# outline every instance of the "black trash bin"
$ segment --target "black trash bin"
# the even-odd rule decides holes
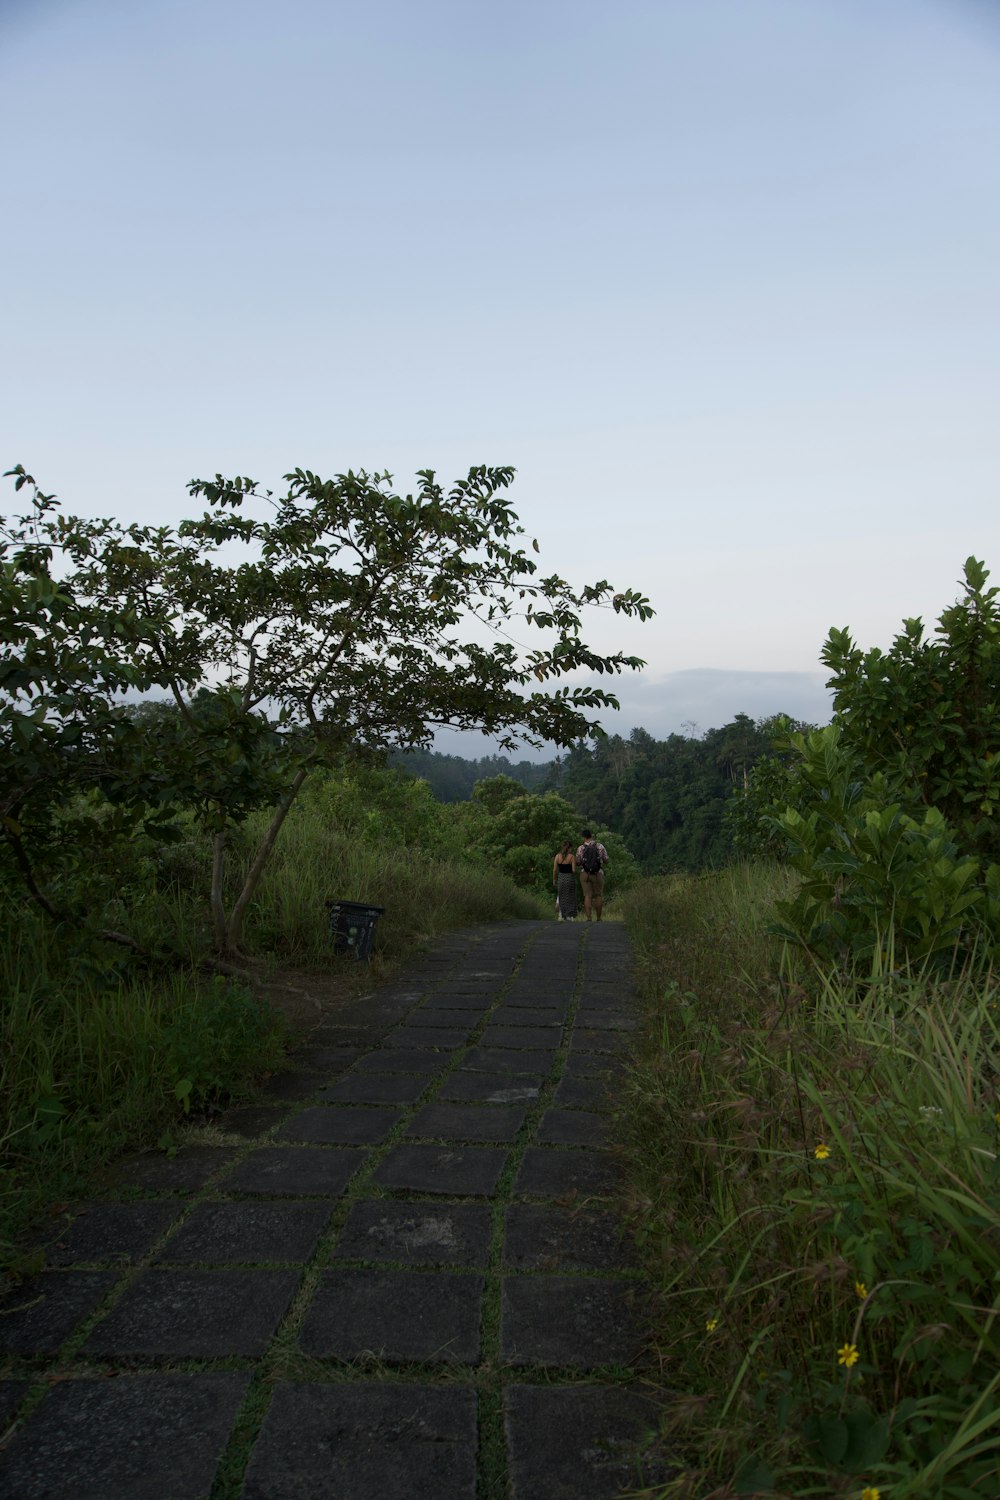
[[[386,908],[369,904],[346,901],[327,902],[329,917],[329,927],[335,951],[352,953],[356,960],[366,959],[370,956],[375,924]]]

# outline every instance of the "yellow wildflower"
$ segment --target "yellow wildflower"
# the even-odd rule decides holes
[[[866,1486],[861,1495],[861,1500],[881,1500],[881,1492],[877,1487],[871,1486]]]
[[[817,1160],[826,1160],[830,1155],[830,1147],[823,1141],[819,1141],[815,1147],[813,1154]]]
[[[838,1351],[838,1363],[850,1369],[859,1360],[859,1353],[856,1345],[852,1343],[845,1343]]]
[[[854,1284],[854,1289],[859,1299],[864,1300],[868,1295],[868,1290],[865,1282],[861,1281],[856,1281]]]
[[[707,1320],[705,1325],[707,1333],[713,1333],[719,1325],[719,1319],[716,1315]]]

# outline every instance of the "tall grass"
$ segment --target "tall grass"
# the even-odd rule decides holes
[[[281,1057],[284,1029],[246,983],[208,977],[197,965],[209,949],[208,899],[211,857],[208,839],[190,822],[184,840],[161,848],[140,838],[99,853],[117,881],[100,880],[92,862],[87,868],[88,892],[103,892],[102,921],[130,932],[148,947],[172,952],[173,965],[144,966],[117,950],[86,942],[71,929],[54,930],[12,887],[0,894],[0,1259],[20,1228],[44,1203],[79,1191],[88,1170],[128,1147],[155,1141],[179,1110],[244,1095]],[[519,890],[498,873],[461,863],[405,785],[376,817],[348,784],[332,809],[329,787],[301,800],[286,823],[248,917],[247,935],[258,977],[281,965],[336,971],[358,982],[361,968],[332,950],[326,902],[336,899],[370,902],[386,909],[375,930],[374,975],[384,975],[418,948],[449,928],[482,921],[552,915],[536,896]],[[233,841],[230,895],[238,891],[267,817],[249,819]]]
[[[375,929],[375,952],[384,962],[397,962],[444,931],[475,922],[549,916],[548,908],[533,893],[522,890],[498,873],[393,836],[366,838],[360,829],[327,817],[321,804],[305,799],[291,811],[251,910],[248,931],[253,946],[297,963],[330,963],[330,942],[326,925],[326,903],[337,899],[374,904],[386,908]],[[246,836],[250,847],[264,831],[264,816],[247,819]]]
[[[677,1433],[689,1461],[665,1495],[888,1496],[895,1500],[994,1500],[1000,1492],[1000,1280],[1000,1185],[997,1101],[1000,991],[993,982],[930,984],[917,975],[885,974],[864,985],[854,976],[793,973],[765,931],[782,872],[746,869],[706,877],[651,882],[631,898],[627,915],[638,947],[648,1014],[637,1066],[625,1085],[622,1126],[627,1141],[635,1216],[645,1255],[660,1288],[657,1339],[669,1387],[689,1393],[676,1404]]]
[[[181,969],[157,978],[125,973],[74,951],[71,943],[50,934],[34,914],[7,901],[0,922],[6,940],[0,952],[0,1251],[43,1203],[78,1192],[87,1172],[129,1146],[154,1140],[177,1112],[249,1090],[255,1076],[281,1059],[283,1036],[282,1023],[243,986],[228,980],[209,980]]]

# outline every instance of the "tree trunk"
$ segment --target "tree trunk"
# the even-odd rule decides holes
[[[270,856],[282,825],[296,797],[308,774],[308,767],[302,767],[296,774],[289,789],[275,810],[268,828],[247,874],[243,888],[233,908],[225,934],[223,952],[227,954],[240,954],[244,919],[247,908],[254,895],[262,873]]]
[[[217,951],[221,953],[225,951],[227,943],[227,923],[223,893],[223,883],[225,860],[225,831],[218,831],[213,838],[213,854],[210,904],[211,908],[214,941]]]

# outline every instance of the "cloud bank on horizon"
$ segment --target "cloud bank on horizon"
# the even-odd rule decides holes
[[[612,688],[621,703],[621,710],[600,715],[605,732],[627,738],[634,728],[642,728],[657,739],[667,739],[672,733],[694,738],[730,722],[742,712],[756,721],[782,712],[795,720],[820,726],[830,721],[833,703],[824,672],[764,672],[715,669],[688,669],[654,677],[646,674],[616,681]],[[435,750],[472,759],[499,753],[496,744],[483,736],[444,730],[435,737]],[[511,759],[550,760],[560,752],[553,746],[505,753]]]

